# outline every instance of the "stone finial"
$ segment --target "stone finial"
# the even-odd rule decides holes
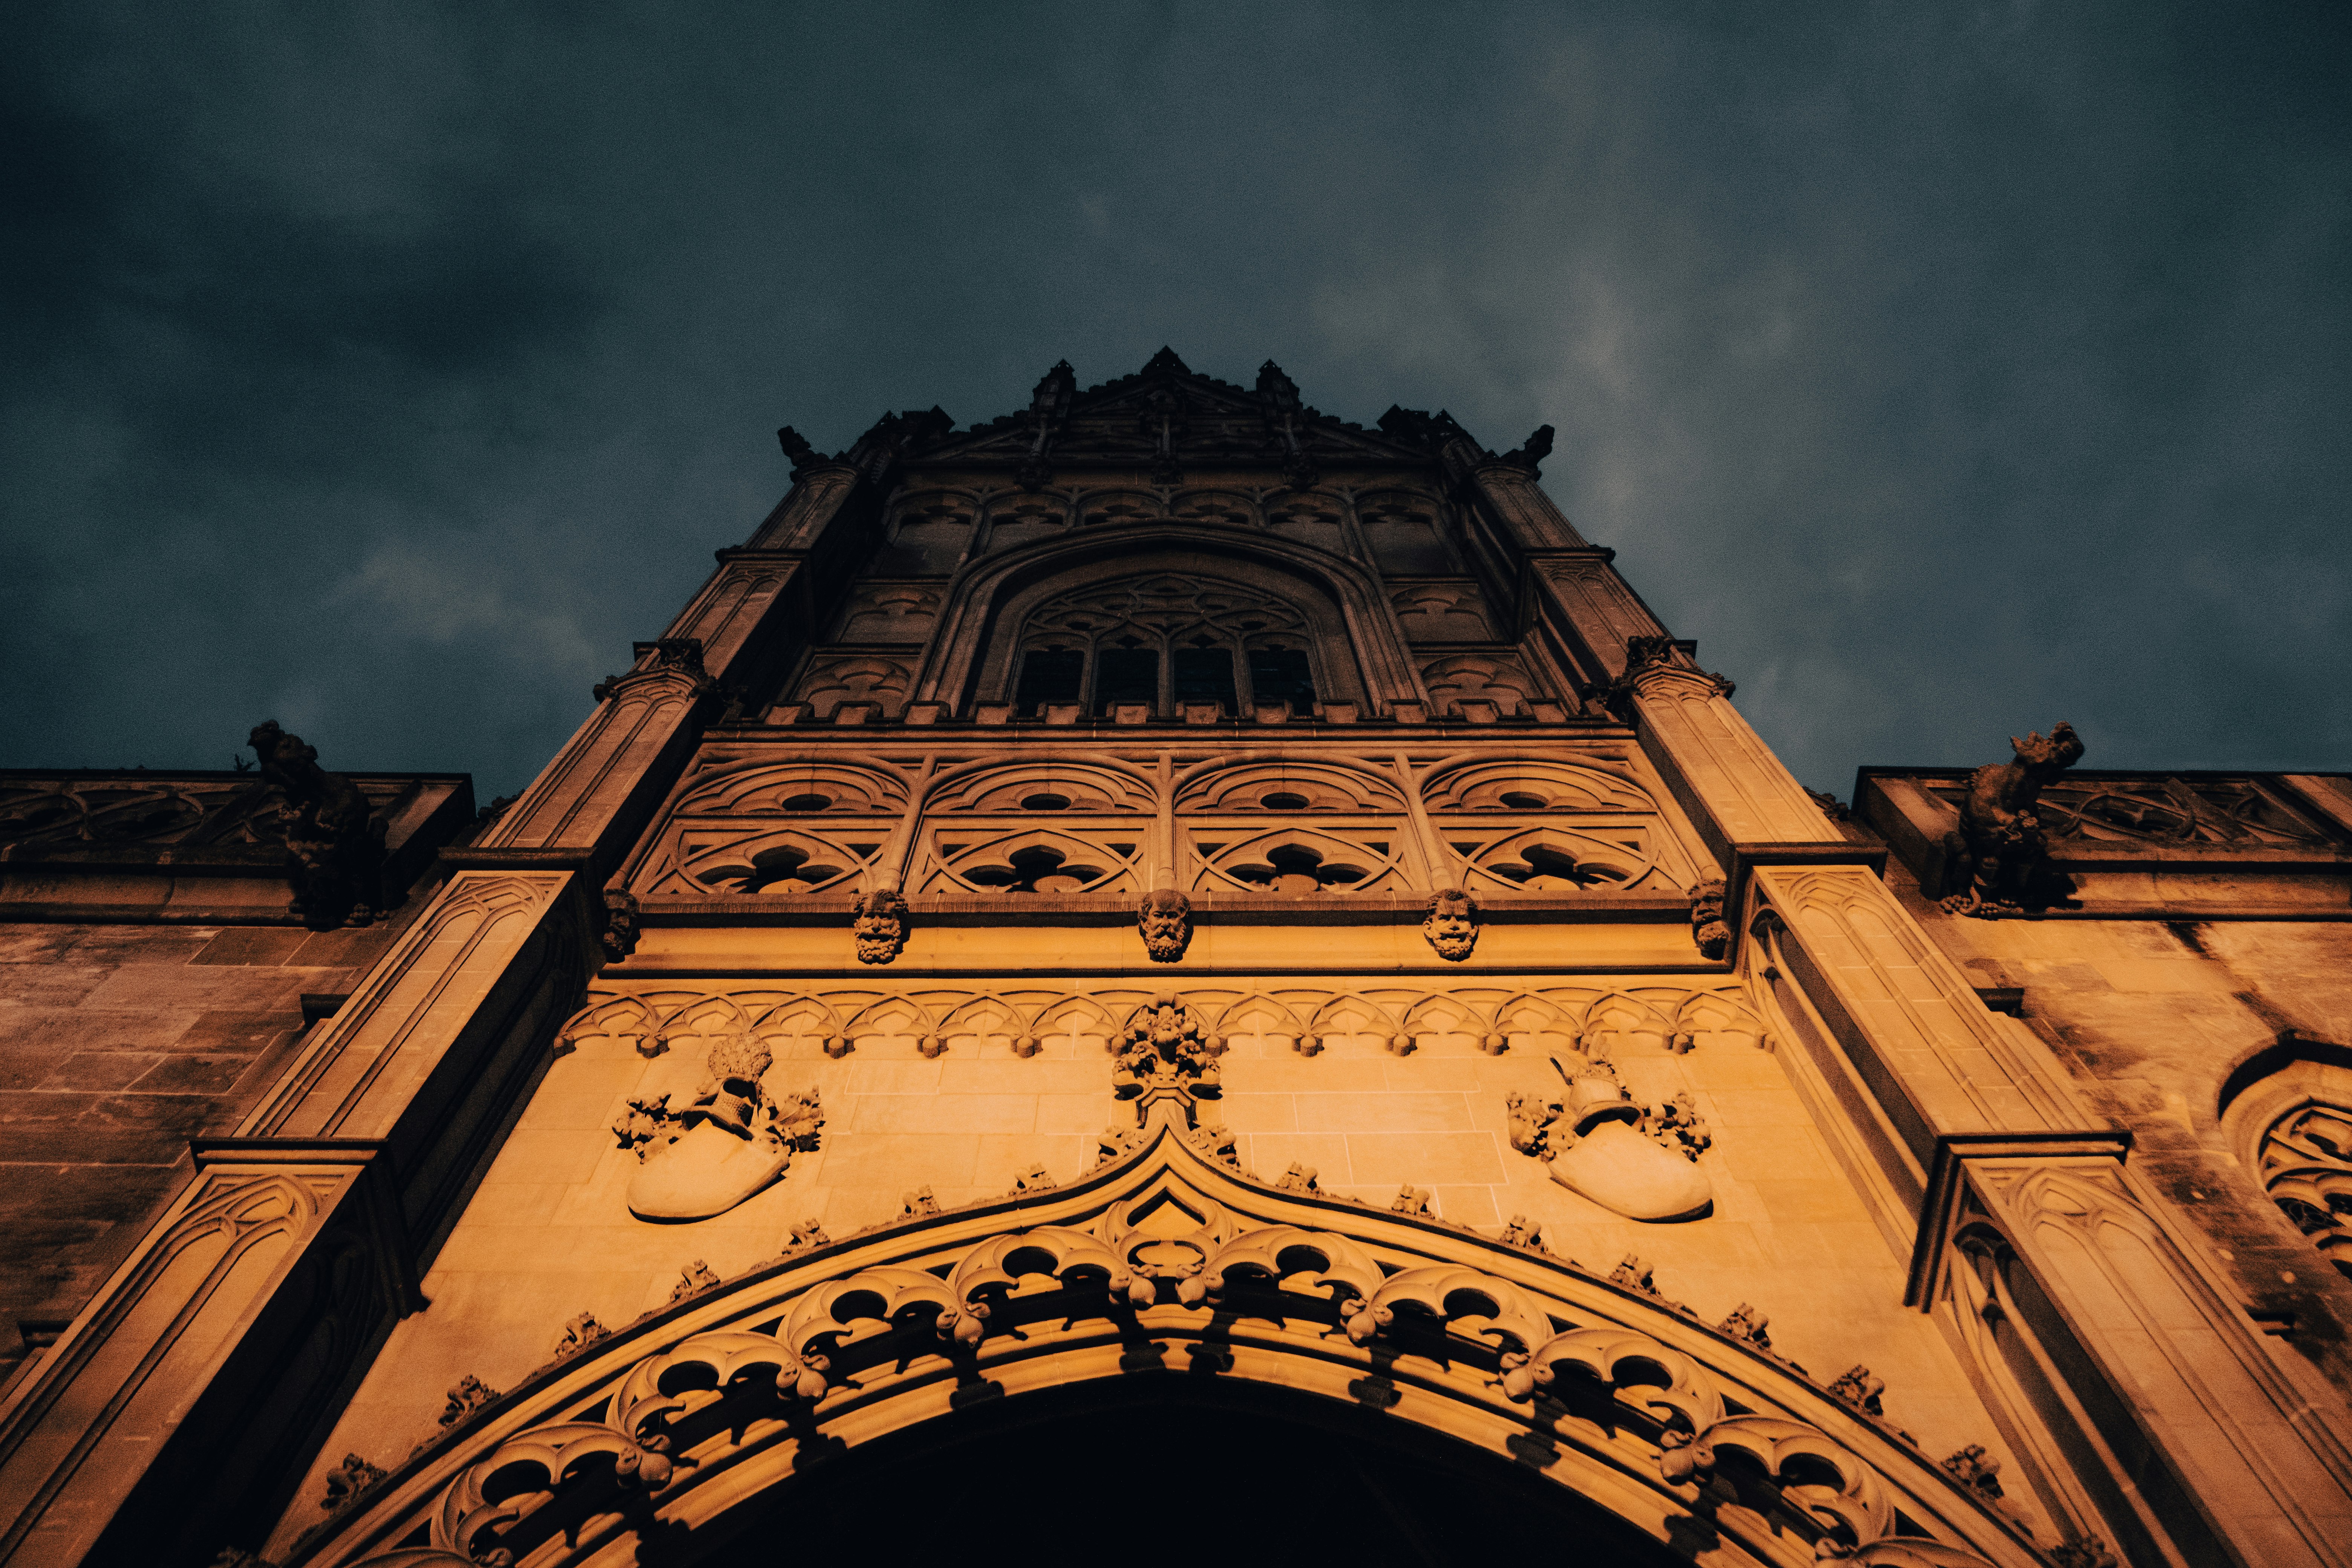
[[[1970,1444],[1943,1459],[1940,1467],[1977,1495],[1990,1500],[2000,1500],[2005,1495],[1998,1479],[2001,1463],[1980,1445]]]
[[[1163,889],[1147,892],[1139,902],[1137,913],[1138,927],[1150,957],[1157,963],[1177,963],[1184,957],[1192,935],[1192,907],[1188,897],[1178,890]]]
[[[567,1321],[554,1353],[558,1360],[574,1355],[595,1342],[608,1336],[611,1331],[601,1324],[593,1312],[583,1311]]]
[[[705,1290],[716,1288],[721,1281],[702,1259],[698,1258],[683,1269],[679,1282],[674,1288],[668,1303],[674,1305]]]
[[[252,729],[247,741],[258,758],[261,776],[283,795],[275,821],[288,853],[288,876],[293,896],[289,910],[313,930],[367,926],[374,920],[383,860],[383,825],[374,820],[364,794],[350,780],[320,768],[316,750],[270,720]]]
[[[2085,748],[2070,723],[2061,721],[2045,737],[2032,732],[2022,742],[2011,737],[2012,762],[1983,766],[1974,771],[1960,808],[1958,830],[1947,836],[1943,906],[1947,912],[1987,918],[2062,901],[2073,885],[2049,864],[2046,829],[2036,808],[2041,791],[2082,758]]]
[[[1769,1316],[1747,1302],[1740,1302],[1717,1327],[1718,1331],[1732,1338],[1754,1344],[1759,1348],[1769,1351],[1772,1348],[1769,1331]]]
[[[445,1408],[436,1423],[443,1431],[452,1429],[500,1395],[499,1391],[491,1388],[476,1376],[469,1374],[446,1392]]]
[[[1690,915],[1694,941],[1702,956],[1711,961],[1722,960],[1728,952],[1731,933],[1725,919],[1726,885],[1721,879],[1710,879],[1700,883],[1693,889]]]
[[[348,1453],[336,1469],[328,1473],[325,1479],[326,1492],[320,1506],[323,1511],[331,1514],[340,1510],[362,1492],[385,1479],[387,1470],[368,1461],[355,1453]]]
[[[1433,893],[1426,906],[1423,926],[1423,937],[1439,955],[1449,962],[1460,963],[1470,957],[1478,937],[1481,921],[1481,909],[1473,896],[1460,888],[1446,888]]]
[[[853,931],[858,961],[869,964],[887,964],[899,955],[906,941],[909,914],[904,899],[893,889],[877,889],[860,894],[854,908]]]
[[[1842,1374],[1829,1385],[1827,1392],[1841,1402],[1873,1415],[1884,1415],[1880,1398],[1885,1388],[1885,1381],[1872,1373],[1866,1366],[1858,1363]]]

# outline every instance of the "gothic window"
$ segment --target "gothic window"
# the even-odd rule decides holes
[[[1045,704],[1077,702],[1083,689],[1087,658],[1086,650],[1056,645],[1030,648],[1024,657],[1014,701],[1023,713],[1036,713]]]
[[[1429,498],[1405,491],[1383,491],[1363,497],[1358,503],[1359,519],[1377,563],[1384,572],[1409,574],[1448,574],[1458,570],[1439,537],[1437,503]]]
[[[1312,704],[1317,688],[1311,631],[1301,611],[1261,591],[1206,577],[1162,573],[1089,586],[1050,599],[1027,617],[1013,700],[1021,714],[1034,717],[1045,702],[1076,703],[1099,715],[1131,704],[1172,718],[1188,705],[1213,704],[1226,717],[1247,711],[1257,702],[1290,701],[1299,710]]]
[[[2337,1100],[2305,1096],[2270,1121],[2260,1141],[2257,1170],[2270,1200],[2338,1270],[2352,1276],[2352,1091]],[[2352,1090],[2352,1071],[2337,1068],[2344,1080],[2338,1090]]]
[[[1294,711],[1308,711],[1316,700],[1311,673],[1305,650],[1275,643],[1249,649],[1249,676],[1254,695],[1259,702],[1289,701]]]

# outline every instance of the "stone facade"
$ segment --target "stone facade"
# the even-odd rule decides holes
[[[1137,374],[1084,391],[1057,365],[1020,415],[961,429],[940,411],[892,416],[834,458],[784,430],[793,489],[496,820],[432,838],[434,868],[389,921],[353,934],[245,923],[78,925],[28,893],[16,1043],[30,1092],[101,1107],[201,1058],[229,1098],[137,1142],[149,1206],[68,1258],[37,1200],[8,1245],[47,1271],[26,1315],[47,1314],[0,1412],[0,1562],[334,1564],[719,1561],[788,1531],[796,1552],[910,1554],[1050,1519],[1102,1550],[1170,1562],[1203,1543],[1135,1515],[1146,1476],[1181,1466],[1189,1519],[1242,1549],[1478,1562],[1580,1540],[1627,1562],[2343,1563],[2352,1526],[2345,1419],[2352,1125],[2346,970],[2352,795],[2342,776],[2153,779],[2087,773],[2065,727],[1979,771],[1864,770],[1852,811],[1808,796],[1698,664],[1536,486],[1550,430],[1498,457],[1445,417],[1394,408],[1371,430],[1317,414],[1271,363],[1249,389],[1196,375],[1165,351]],[[354,798],[291,762],[280,789],[315,803],[291,845]],[[194,1046],[211,1010],[249,1021],[254,1050]],[[154,947],[90,980],[118,930]]]

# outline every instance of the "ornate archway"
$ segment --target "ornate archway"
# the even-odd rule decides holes
[[[405,1568],[489,1563],[594,1564],[710,1562],[824,1485],[829,1497],[866,1489],[905,1508],[935,1509],[909,1457],[961,1452],[1017,1478],[1023,1431],[1033,1447],[1031,1513],[1051,1510],[1057,1483],[1044,1460],[1084,1439],[1143,1460],[1231,1431],[1236,1454],[1294,1432],[1370,1464],[1361,1479],[1425,1472],[1515,1515],[1487,1521],[1500,1540],[1578,1519],[1641,1558],[1801,1566],[1825,1555],[1869,1564],[2034,1563],[2032,1542],[1877,1419],[1841,1404],[1788,1363],[1702,1324],[1630,1278],[1619,1283],[1524,1241],[1498,1241],[1403,1208],[1388,1212],[1240,1170],[1213,1130],[1185,1131],[1172,1103],[1150,1128],[1106,1134],[1101,1163],[1081,1181],[938,1213],[919,1194],[898,1222],[834,1241],[820,1237],[743,1278],[701,1289],[544,1369],[416,1455],[298,1544],[289,1568]],[[858,1525],[877,1548],[892,1539],[887,1510]]]

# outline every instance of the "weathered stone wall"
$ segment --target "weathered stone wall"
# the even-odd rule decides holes
[[[368,929],[317,932],[289,926],[210,927],[0,923],[0,1354],[8,1371],[71,1319],[192,1173],[189,1139],[231,1133],[282,1069],[305,1023],[302,997],[346,994],[396,936],[398,917]]]
[[[2071,1065],[2084,1098],[2134,1137],[2131,1163],[2160,1188],[2178,1215],[2209,1247],[2209,1261],[2227,1276],[2286,1364],[2309,1370],[2352,1393],[2352,1283],[2332,1267],[2266,1196],[2243,1145],[2222,1128],[2223,1092],[2233,1072],[2291,1030],[2340,1045],[2352,1042],[2352,921],[1969,920],[1947,916],[1922,897],[1908,868],[1895,862],[1887,879],[1948,953],[1986,987],[2022,987],[2022,1016]]]

